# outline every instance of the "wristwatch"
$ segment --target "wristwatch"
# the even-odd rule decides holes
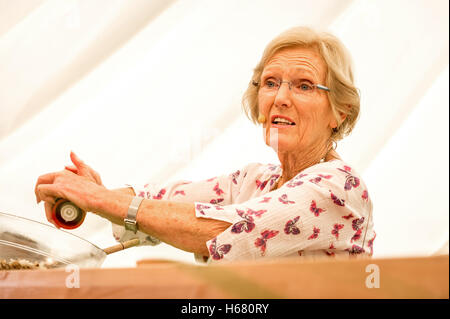
[[[135,196],[131,202],[129,207],[128,209],[127,216],[124,220],[125,229],[133,232],[136,234],[137,230],[137,226],[136,217],[139,207],[144,198],[142,197]]]

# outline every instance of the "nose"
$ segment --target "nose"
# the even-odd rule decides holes
[[[282,82],[277,92],[275,99],[274,104],[279,107],[290,107],[292,103],[291,99],[290,84],[286,82]]]

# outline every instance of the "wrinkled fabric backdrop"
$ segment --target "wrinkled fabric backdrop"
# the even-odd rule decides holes
[[[374,257],[431,255],[448,241],[449,90],[448,47],[449,26],[448,1],[444,0],[360,0],[281,1],[129,0],[0,0],[0,211],[47,223],[44,214],[43,204],[36,204],[33,190],[37,177],[44,173],[60,170],[70,163],[69,154],[71,149],[101,174],[104,184],[109,188],[121,187],[126,183],[161,182],[179,179],[197,180],[235,171],[250,162],[279,163],[275,153],[263,143],[261,128],[250,123],[241,110],[241,97],[266,44],[283,30],[298,25],[307,25],[331,31],[339,37],[351,51],[355,64],[356,83],[361,91],[361,116],[353,133],[339,144],[338,153],[362,174],[373,200],[375,229],[377,234]],[[194,263],[193,255],[163,244],[156,247],[139,247],[108,256],[103,267],[135,266],[136,259],[163,258]],[[71,232],[101,247],[114,244],[110,223],[90,213],[81,227]]]

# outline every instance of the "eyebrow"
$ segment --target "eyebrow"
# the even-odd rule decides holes
[[[298,68],[292,68],[295,70],[294,73],[297,76],[301,74],[302,75],[308,75],[314,80],[319,80],[321,79],[316,79],[316,76],[310,71],[300,67],[296,67]],[[277,68],[275,67],[270,68],[270,66],[267,70],[263,70],[262,74],[261,75],[262,77],[266,75],[267,73],[271,73],[277,70]],[[275,70],[272,70],[273,69]]]

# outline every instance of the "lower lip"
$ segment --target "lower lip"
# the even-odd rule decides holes
[[[277,128],[290,128],[296,126],[294,125],[290,125],[274,124],[272,123],[270,127]]]

